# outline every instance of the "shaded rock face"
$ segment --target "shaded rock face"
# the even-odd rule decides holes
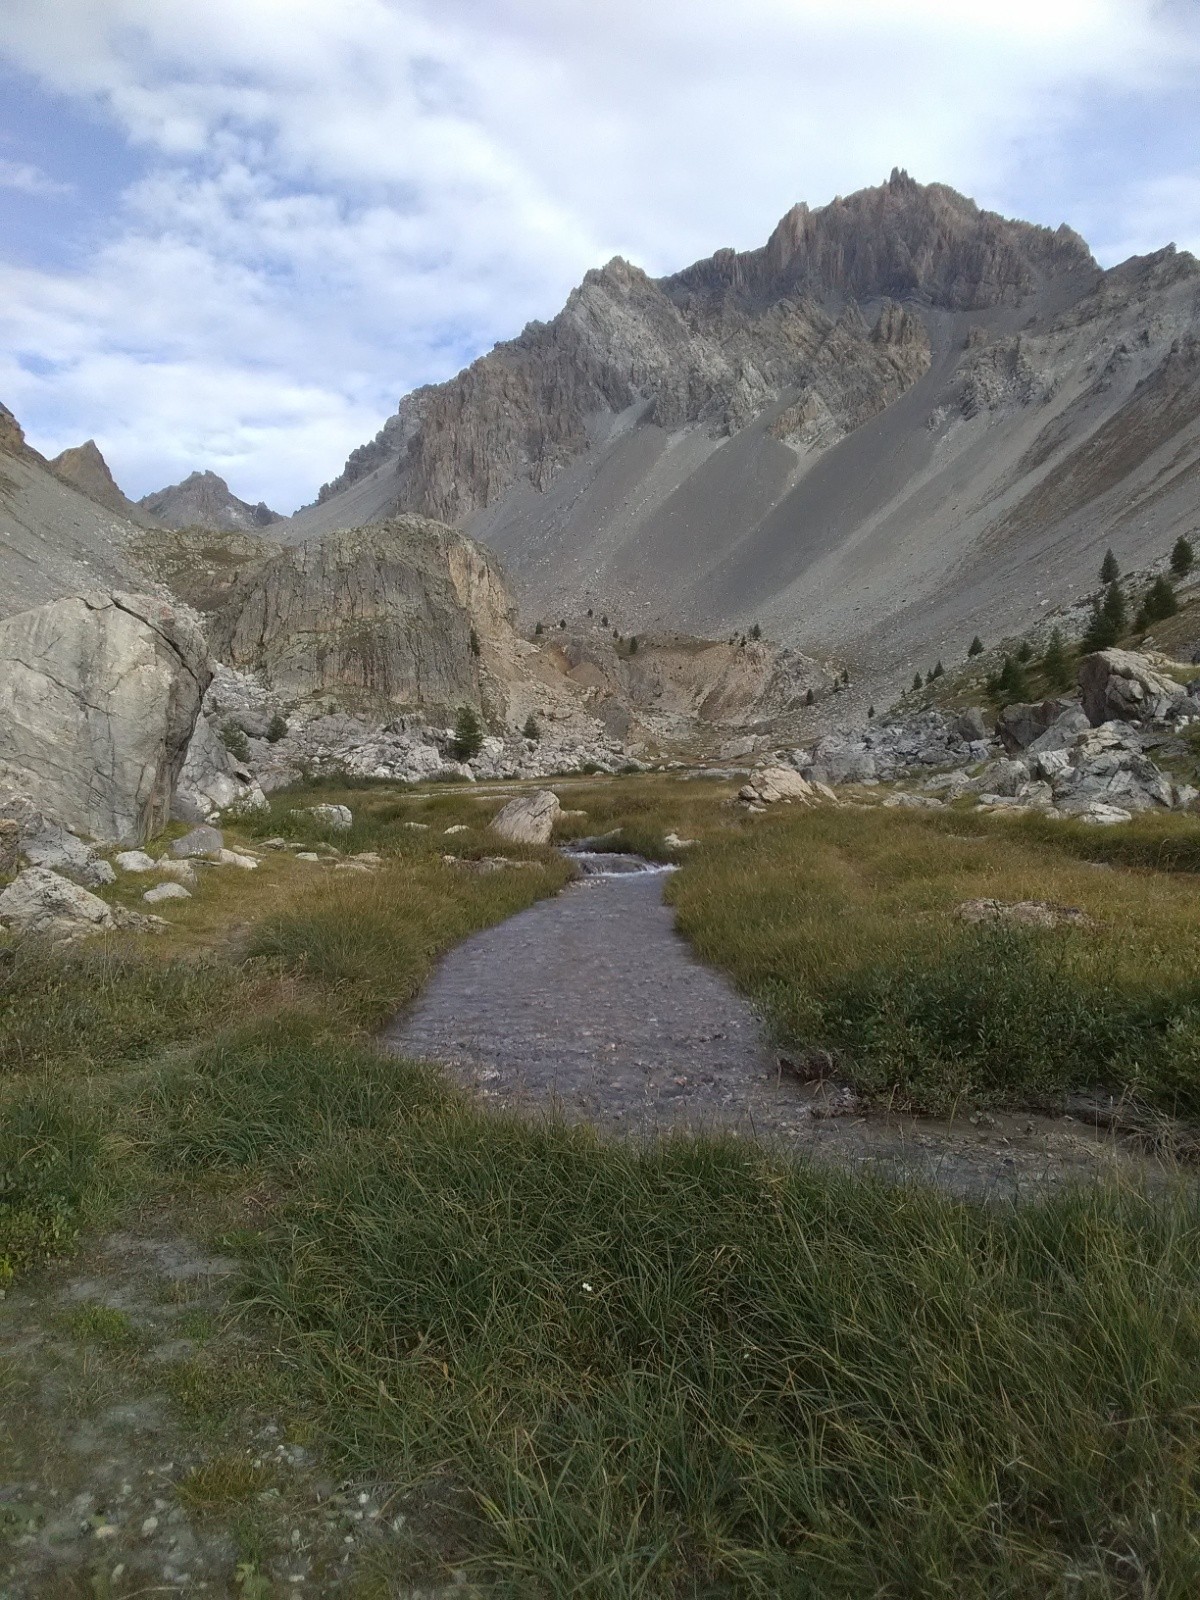
[[[514,605],[495,558],[455,531],[422,518],[402,517],[374,527],[348,530],[286,549],[242,578],[213,623],[214,651],[232,667],[258,669],[275,689],[301,696],[336,690],[341,699],[382,707],[419,707],[451,712],[461,704],[483,705],[492,714],[503,714],[506,681],[515,655]]]
[[[27,797],[46,817],[75,832],[122,843],[141,843],[168,821],[172,796],[210,675],[205,644],[197,629],[158,599],[120,593],[60,599],[0,621],[0,791]]]
[[[217,531],[236,530],[249,531],[270,526],[284,519],[261,502],[253,506],[234,495],[224,480],[211,471],[194,472],[181,482],[145,496],[138,503],[139,507],[164,526],[180,529],[190,527],[208,528]]]

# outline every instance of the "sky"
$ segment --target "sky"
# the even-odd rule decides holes
[[[619,253],[655,274],[674,271],[722,246],[754,248],[795,201],[823,204],[904,168],[921,181],[948,183],[1003,214],[1080,230],[1104,266],[1171,242],[1200,254],[1200,0],[1010,0],[991,8],[947,0],[371,0],[2,0],[0,7],[0,395],[44,455],[94,436],[124,490],[136,498],[203,467],[218,471],[243,498],[288,511],[309,500],[415,385],[444,379],[534,318],[550,319],[585,271]]]

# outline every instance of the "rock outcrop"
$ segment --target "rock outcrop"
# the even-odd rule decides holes
[[[151,597],[117,592],[60,599],[0,622],[0,792],[25,796],[48,818],[70,830],[108,841],[139,844],[168,821],[173,793],[210,675],[205,644],[197,628],[164,603]]]
[[[268,528],[284,519],[261,502],[254,506],[234,495],[225,481],[212,471],[192,472],[181,482],[145,496],[138,503],[139,508],[165,527],[181,529],[191,527],[223,531],[232,530],[251,531]]]
[[[552,791],[538,790],[529,794],[519,796],[502,807],[490,823],[492,831],[509,842],[527,844],[546,844],[550,840],[555,822],[560,814],[560,802]]]
[[[82,445],[65,450],[49,461],[49,468],[58,478],[106,509],[134,523],[141,523],[148,520],[140,508],[128,499],[117,485],[105,459],[94,440],[88,440]]]
[[[233,667],[258,671],[279,694],[298,697],[334,693],[340,704],[394,714],[408,708],[447,713],[464,704],[483,707],[492,715],[503,715],[516,657],[515,605],[496,559],[477,544],[446,526],[419,517],[398,517],[378,526],[348,530],[283,550],[239,580],[211,627],[214,651]]]
[[[1189,705],[1187,689],[1160,671],[1143,654],[1117,649],[1110,649],[1086,656],[1080,664],[1079,677],[1084,711],[1094,727],[1112,720],[1141,721],[1165,718]]]

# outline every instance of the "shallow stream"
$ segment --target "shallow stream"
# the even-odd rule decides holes
[[[852,1096],[837,1086],[804,1083],[782,1065],[755,1012],[723,975],[696,961],[662,898],[667,869],[627,855],[571,852],[581,872],[560,894],[468,939],[445,956],[420,998],[388,1028],[386,1043],[399,1054],[440,1062],[484,1099],[530,1113],[553,1109],[572,1119],[638,1135],[674,1129],[722,1129],[839,1163],[927,1177],[958,1193],[1015,1192],[1120,1167],[1144,1171],[1147,1163],[1104,1133],[1071,1119],[998,1114],[951,1122],[859,1110]]]

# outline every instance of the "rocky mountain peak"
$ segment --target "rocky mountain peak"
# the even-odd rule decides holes
[[[145,496],[137,504],[164,526],[173,528],[198,527],[219,531],[234,529],[249,531],[265,528],[284,519],[261,502],[253,506],[234,495],[225,480],[210,470],[193,472],[180,483]]]
[[[93,439],[89,439],[82,445],[65,450],[49,462],[50,469],[63,481],[100,505],[120,516],[142,521],[144,516],[123,493],[115,481],[104,457]]]

